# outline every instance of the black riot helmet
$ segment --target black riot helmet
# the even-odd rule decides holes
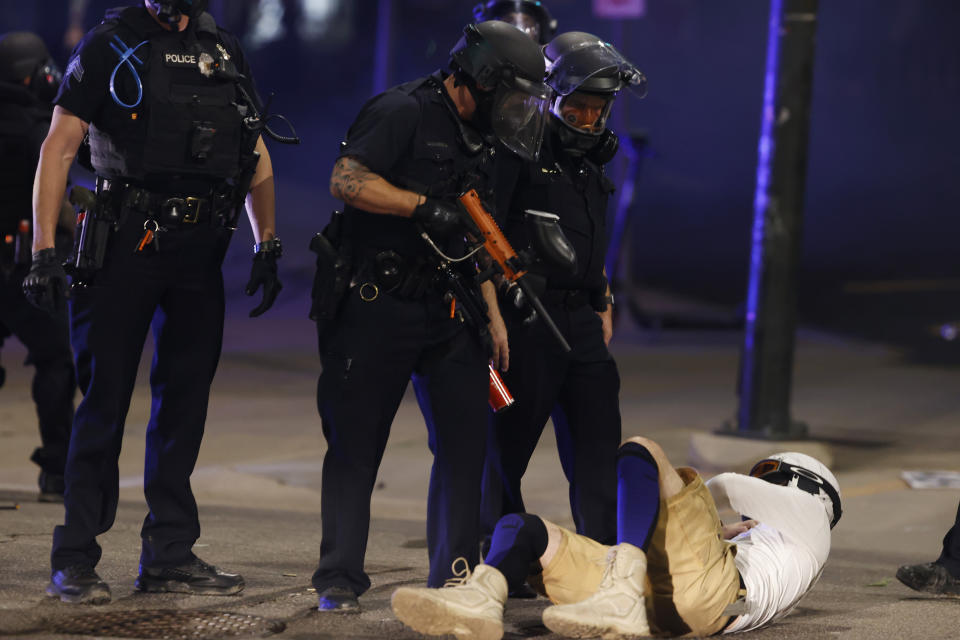
[[[553,19],[547,7],[539,0],[490,0],[476,5],[473,10],[474,17],[477,22],[492,20],[503,21],[513,25],[541,44],[547,44],[557,31],[557,21]]]
[[[196,18],[205,11],[209,3],[209,0],[148,0],[148,4],[157,12],[158,19],[171,25],[176,25],[180,20],[182,16],[187,16],[192,19]]]
[[[546,82],[556,93],[550,108],[557,131],[565,148],[572,151],[586,152],[613,135],[606,126],[614,99],[625,88],[641,99],[646,93],[646,79],[642,72],[610,44],[593,35],[582,32],[568,32],[558,36],[542,49],[547,62]]]
[[[450,66],[458,83],[465,84],[477,105],[472,121],[480,129],[493,133],[505,146],[525,159],[532,160],[538,157],[551,91],[542,81],[545,71],[545,63],[538,45],[518,30],[503,21],[490,21],[465,27],[464,35],[450,53]]]
[[[0,36],[0,81],[26,86],[39,100],[50,102],[54,99],[62,80],[62,73],[53,60],[41,38],[32,32],[10,32]]]

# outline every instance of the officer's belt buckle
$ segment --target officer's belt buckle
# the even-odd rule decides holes
[[[183,223],[196,224],[198,221],[201,207],[205,199],[194,197],[187,197],[185,200],[185,214],[183,218]]]

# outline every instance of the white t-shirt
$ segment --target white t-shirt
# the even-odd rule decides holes
[[[719,509],[730,508],[742,516],[756,520],[760,524],[730,540],[737,545],[735,561],[746,588],[745,611],[724,632],[729,633],[756,629],[788,614],[819,578],[830,551],[830,524],[824,505],[818,497],[796,488],[776,485],[756,478],[734,473],[723,473],[706,482]]]

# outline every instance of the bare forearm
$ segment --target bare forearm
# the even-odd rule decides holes
[[[275,193],[275,187],[271,157],[261,137],[257,142],[256,151],[260,156],[257,165],[246,200],[246,208],[255,242],[259,243],[273,238],[276,234]]]
[[[481,285],[481,293],[488,307],[488,314],[491,321],[495,319],[500,319],[501,315],[498,304],[496,289],[492,281],[486,280]]]
[[[55,232],[61,212],[68,177],[74,154],[66,154],[45,143],[41,152],[34,184],[33,197],[33,223],[34,227],[33,252],[54,247]]]
[[[415,208],[424,201],[424,197],[414,192],[398,188],[351,157],[338,158],[331,178],[330,189],[333,196],[354,207],[372,213],[411,217]]]

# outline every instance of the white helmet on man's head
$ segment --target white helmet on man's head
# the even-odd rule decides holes
[[[776,484],[794,487],[818,497],[823,504],[832,528],[836,525],[842,514],[839,484],[830,470],[816,458],[799,452],[785,452],[775,454],[756,463],[748,475]]]

